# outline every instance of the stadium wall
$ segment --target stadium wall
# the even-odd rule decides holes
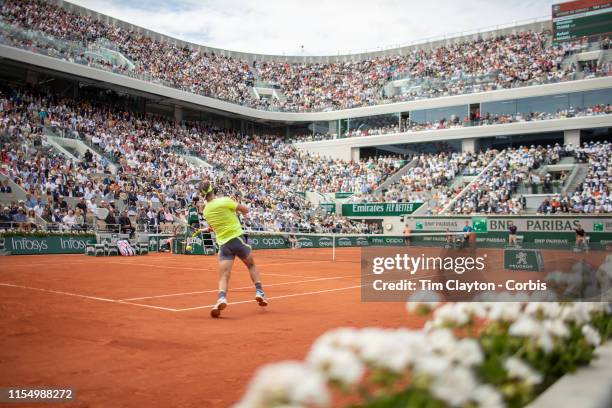
[[[575,243],[575,234],[574,229],[579,222],[586,232],[591,242],[603,245],[612,245],[612,216],[576,216],[572,215],[562,216],[490,216],[477,214],[469,216],[463,216],[411,217],[405,222],[412,231],[425,233],[432,232],[461,231],[466,221],[478,231],[478,225],[482,225],[477,241],[486,244],[504,244],[508,242],[510,222],[518,227],[517,235],[523,236],[523,242],[535,245],[550,246],[567,245]],[[432,240],[444,241],[445,237],[428,237]]]
[[[557,216],[488,216],[484,215],[412,217],[408,215],[389,217],[371,216],[349,217],[356,219],[382,220],[385,231],[384,236],[345,236],[341,234],[336,237],[336,247],[391,246],[403,245],[403,229],[406,224],[413,233],[423,235],[411,237],[413,243],[423,245],[443,245],[446,241],[445,235],[433,235],[429,233],[460,232],[467,222],[478,232],[477,243],[484,247],[505,247],[508,242],[508,229],[511,221],[518,227],[518,233],[526,247],[547,248],[567,248],[575,243],[574,229],[579,221],[582,225],[594,249],[608,249],[612,247],[612,216],[585,216],[579,215]],[[16,255],[61,254],[72,254],[85,253],[86,244],[95,242],[95,236],[83,234],[28,234],[13,233],[0,236],[0,251],[5,254]],[[255,249],[274,249],[291,248],[286,234],[280,233],[276,235],[268,235],[251,238],[251,243]],[[313,234],[301,238],[303,247],[333,247],[330,235],[320,236]],[[150,252],[160,250],[161,239],[166,239],[171,236],[154,235],[148,238]]]
[[[296,147],[313,153],[347,160],[354,159],[359,159],[359,148],[363,147],[440,141],[459,140],[465,141],[468,147],[471,142],[473,150],[474,139],[489,137],[521,135],[565,131],[571,132],[568,136],[573,136],[575,145],[576,130],[606,127],[612,127],[612,115],[600,115],[602,116],[579,117],[528,122],[521,122],[505,124],[457,128],[397,133],[381,135],[373,135],[365,137],[353,137],[320,141],[296,143]]]

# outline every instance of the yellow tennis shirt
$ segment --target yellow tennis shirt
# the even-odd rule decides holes
[[[220,197],[208,202],[204,208],[203,215],[207,222],[214,230],[218,244],[222,245],[234,238],[241,236],[243,233],[236,211],[238,204],[229,197]]]

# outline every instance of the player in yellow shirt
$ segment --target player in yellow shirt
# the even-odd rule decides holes
[[[207,202],[203,211],[204,217],[214,232],[219,246],[219,288],[218,299],[211,311],[211,316],[215,318],[219,317],[222,310],[227,307],[227,292],[232,266],[237,255],[248,269],[251,278],[256,288],[256,294],[255,299],[260,306],[267,306],[268,302],[262,288],[259,272],[255,264],[250,245],[245,242],[244,233],[236,212],[248,215],[248,208],[244,205],[238,203],[228,197],[217,197],[210,182],[203,182],[199,188]]]

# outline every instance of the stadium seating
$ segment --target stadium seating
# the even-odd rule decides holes
[[[288,111],[322,111],[351,108],[389,102],[428,98],[572,80],[581,67],[563,63],[568,56],[583,49],[583,44],[553,45],[549,32],[523,32],[486,39],[477,39],[431,49],[413,49],[398,55],[370,58],[358,61],[325,63],[291,63],[273,60],[256,64],[240,59],[201,52],[163,41],[153,39],[136,32],[66,10],[58,6],[37,0],[6,0],[2,4],[0,30],[6,34],[0,37],[3,43],[153,82],[255,108]],[[259,99],[252,90],[256,78],[282,90],[283,98]],[[609,75],[610,63],[599,66],[588,66],[579,78]],[[403,81],[402,92],[396,93],[385,92],[384,88],[395,81]],[[441,126],[437,123],[424,126]]]
[[[46,95],[34,95],[18,90],[10,90],[11,96],[0,101],[4,107],[0,129],[7,141],[1,152],[2,172],[26,190],[32,198],[22,205],[25,210],[32,209],[49,224],[61,229],[87,228],[95,224],[102,228],[118,228],[122,226],[119,211],[126,209],[139,225],[156,232],[182,214],[197,192],[192,181],[207,179],[224,188],[223,193],[236,197],[254,209],[246,223],[248,227],[258,229],[322,231],[366,231],[365,224],[352,224],[340,217],[322,212],[303,199],[300,193],[309,190],[324,192],[345,191],[370,192],[396,170],[399,162],[397,157],[381,157],[355,162],[326,158],[299,151],[279,137],[266,135],[247,135],[202,124],[178,125],[161,117],[136,115],[112,105],[95,106],[86,100],[54,99]],[[84,140],[118,164],[118,173],[112,175],[104,158],[86,154],[76,163],[41,143],[52,129],[63,135]],[[210,166],[196,166],[185,158],[187,154],[197,156]],[[96,219],[95,212],[101,206],[111,211],[105,220]],[[64,198],[78,201],[83,198],[82,203],[68,205]],[[20,204],[10,211],[19,211]]]

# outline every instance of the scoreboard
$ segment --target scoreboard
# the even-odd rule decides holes
[[[612,0],[578,0],[552,5],[553,29],[553,42],[559,42],[568,41],[577,38],[595,36],[612,32]]]

